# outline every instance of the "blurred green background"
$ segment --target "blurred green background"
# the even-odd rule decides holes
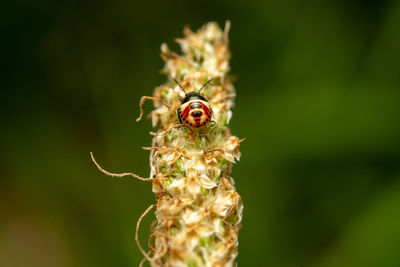
[[[231,128],[235,135],[248,138],[241,146],[242,159],[233,169],[236,186],[244,201],[244,218],[240,238],[238,262],[240,266],[307,267],[339,267],[400,266],[400,1],[293,0],[271,1],[111,1],[39,1],[4,1],[0,10],[2,37],[1,92],[0,185],[0,266],[137,266],[142,257],[134,241],[135,224],[141,213],[155,201],[150,184],[129,178],[116,180],[99,172],[91,162],[88,152],[93,151],[103,167],[112,172],[130,171],[146,176],[149,172],[148,152],[140,148],[152,142],[148,132],[153,130],[148,119],[136,124],[140,96],[151,94],[154,88],[167,80],[160,72],[164,64],[159,57],[161,43],[166,42],[175,50],[174,38],[181,37],[185,24],[196,29],[206,22],[231,20],[232,73],[236,78],[237,98]],[[144,220],[140,235],[143,245],[147,242],[152,215]],[[152,110],[151,104],[146,104],[146,111]]]

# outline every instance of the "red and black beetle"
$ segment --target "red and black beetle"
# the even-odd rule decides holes
[[[185,124],[189,126],[198,128],[203,126],[210,122],[212,114],[213,113],[209,103],[205,97],[200,94],[201,90],[209,83],[213,80],[211,79],[204,84],[198,92],[193,92],[187,93],[181,85],[174,78],[174,80],[180,87],[185,93],[185,95],[181,100],[181,104],[177,111],[178,117],[181,124]]]

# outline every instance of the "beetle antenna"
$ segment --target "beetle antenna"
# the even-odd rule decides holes
[[[201,90],[207,86],[212,80],[213,82],[213,78],[210,79],[205,83],[203,85],[199,90],[198,92],[200,95]]]
[[[187,94],[185,90],[178,81],[174,78],[172,78],[179,87],[183,90],[185,94]]]

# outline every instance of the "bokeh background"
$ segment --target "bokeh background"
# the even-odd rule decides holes
[[[184,25],[196,29],[206,22],[231,20],[232,73],[236,78],[237,98],[231,127],[235,135],[248,138],[241,146],[242,160],[233,168],[233,176],[245,206],[238,261],[240,266],[309,267],[400,267],[400,1],[294,0],[270,1],[107,1],[39,1],[4,1],[0,10],[1,31],[1,63],[0,214],[0,265],[6,267],[35,266],[137,266],[142,257],[134,241],[135,224],[141,213],[155,201],[150,184],[129,178],[117,180],[100,173],[91,162],[88,152],[93,151],[104,168],[114,172],[131,171],[145,176],[149,173],[148,152],[140,148],[150,144],[152,128],[149,119],[136,124],[140,96],[151,94],[154,88],[167,80],[160,73],[163,63],[159,56],[161,42],[166,42],[177,52],[173,39],[181,36]],[[153,215],[144,220],[140,237],[145,245]],[[151,104],[146,104],[146,112],[152,110]]]

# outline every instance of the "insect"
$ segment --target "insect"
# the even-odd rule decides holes
[[[179,84],[179,82],[174,79],[174,80],[184,92],[185,96],[180,99],[181,104],[177,111],[178,117],[181,124],[184,124],[189,126],[198,128],[203,126],[210,122],[211,122],[212,110],[210,105],[208,101],[205,97],[201,95],[201,90],[212,81],[212,79],[208,80],[200,89],[198,92],[192,92],[186,93],[185,89]]]

